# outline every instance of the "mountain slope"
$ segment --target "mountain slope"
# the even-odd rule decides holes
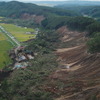
[[[85,5],[81,5],[75,4],[77,5],[67,5],[69,6],[65,5],[60,5],[55,7],[65,9],[67,10],[71,10],[75,12],[78,12],[84,16],[85,15],[86,16],[87,14],[87,17],[91,16],[89,17],[99,18],[100,16],[100,5],[99,3],[96,7],[95,3],[94,5],[87,5],[83,4]]]
[[[48,7],[38,6],[34,4],[29,3],[25,3],[14,1],[10,2],[0,2],[0,16],[10,17],[19,18],[20,18],[20,16],[26,13],[30,14],[31,15],[35,15],[33,14],[38,15],[42,15],[47,16],[51,14],[59,15],[64,16],[76,16],[79,14],[70,11],[68,10],[69,11],[65,10],[58,9],[54,8],[56,9]]]

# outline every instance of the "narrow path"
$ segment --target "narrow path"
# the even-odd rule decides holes
[[[80,47],[81,47],[85,45],[81,45],[77,46],[69,48],[65,48],[57,49],[56,53],[57,52],[58,53],[62,53],[68,51],[79,48]]]
[[[17,46],[21,46],[20,45],[19,41],[16,40],[14,36],[13,36],[8,32],[1,26],[0,27],[1,31],[3,32],[6,37],[8,37],[8,41],[12,43],[11,44],[15,45],[14,44],[14,42]]]

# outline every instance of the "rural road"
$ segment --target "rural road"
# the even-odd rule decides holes
[[[13,36],[8,32],[1,26],[0,27],[0,28],[4,34],[5,35],[7,35],[5,36],[10,38],[8,40],[13,44],[15,43],[17,46],[21,46],[20,45],[19,41],[16,40],[14,36]],[[11,40],[12,40],[12,41],[11,42]],[[13,42],[14,43],[12,43],[12,42]]]

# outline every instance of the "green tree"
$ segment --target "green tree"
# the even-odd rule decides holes
[[[100,36],[97,36],[91,39],[87,42],[89,48],[89,52],[93,53],[100,52]]]

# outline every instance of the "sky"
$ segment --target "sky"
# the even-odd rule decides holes
[[[73,1],[71,0],[0,0],[1,1],[20,1],[25,2],[28,1],[26,2],[31,1]],[[100,0],[74,0],[77,1],[100,1]]]

